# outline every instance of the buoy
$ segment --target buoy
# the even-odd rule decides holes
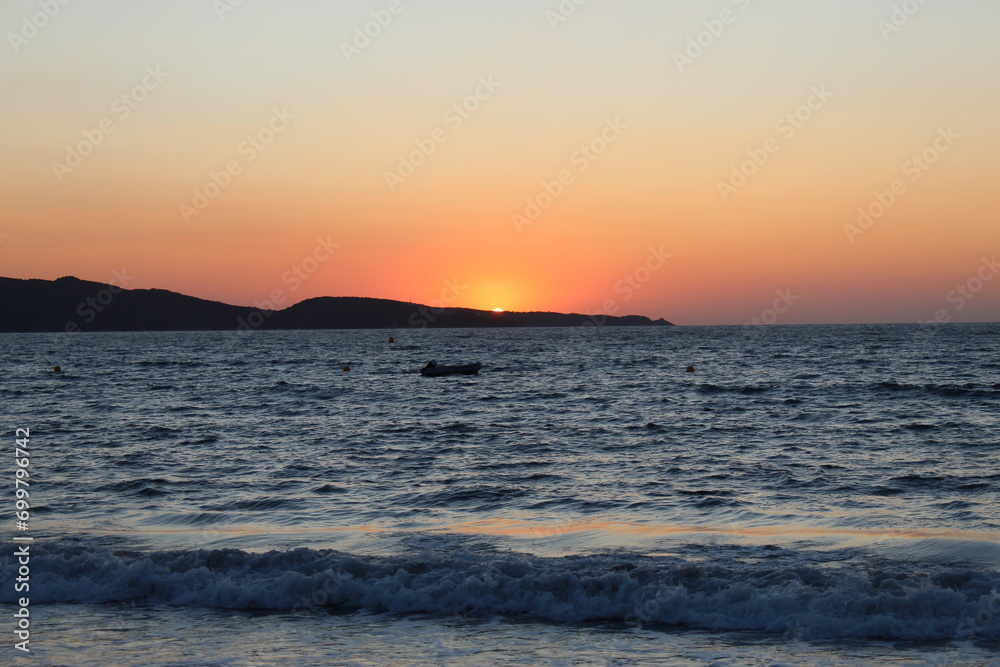
[[[395,341],[394,337],[390,337],[388,340],[389,343],[394,343]]]
[[[343,366],[343,370],[344,372],[348,372],[351,370],[350,366],[345,366],[347,365]]]
[[[57,373],[61,372],[61,367],[57,365],[53,369],[53,371]]]
[[[694,373],[695,372],[695,368],[692,366],[688,366],[686,370],[686,372],[690,373]]]

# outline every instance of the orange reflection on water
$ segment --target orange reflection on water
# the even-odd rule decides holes
[[[609,520],[589,520],[542,524],[519,519],[486,519],[442,526],[434,530],[450,532],[534,538],[588,532],[603,532],[615,535],[635,535],[651,537],[686,534],[719,534],[749,537],[784,537],[823,536],[838,537],[975,540],[994,541],[1000,539],[1000,533],[984,531],[932,530],[875,530],[792,525],[746,526],[692,525],[658,525]]]
[[[168,528],[140,528],[137,532],[148,535],[197,535],[203,540],[211,534],[222,538],[273,535],[344,533],[364,534],[411,533],[434,533],[499,536],[526,539],[535,539],[588,534],[592,537],[600,536],[599,542],[618,544],[659,537],[689,535],[726,535],[752,539],[757,538],[793,540],[832,538],[839,542],[856,540],[867,542],[879,539],[925,539],[1000,542],[1000,532],[923,529],[895,529],[879,530],[787,524],[756,526],[724,525],[669,525],[631,522],[609,518],[542,523],[536,520],[513,518],[493,518],[462,522],[432,524],[403,529],[397,527],[372,524],[327,526],[308,525],[297,527],[253,525],[232,526],[200,530]]]

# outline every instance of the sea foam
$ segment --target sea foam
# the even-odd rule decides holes
[[[1000,639],[1000,572],[901,562],[872,567],[786,562],[776,566],[737,562],[696,562],[677,557],[611,555],[544,557],[522,554],[466,551],[374,557],[305,548],[256,554],[232,549],[140,552],[109,550],[103,547],[63,544],[33,554],[30,598],[33,604],[134,602],[181,607],[276,610],[311,613],[337,608],[408,614],[500,615],[562,623],[597,621],[686,626],[705,630],[786,633],[805,639]],[[14,576],[15,561],[7,555],[0,563],[0,573],[8,580]],[[10,586],[0,596],[3,603],[15,602]]]

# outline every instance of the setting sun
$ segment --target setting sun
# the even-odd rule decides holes
[[[502,313],[505,312],[504,309],[500,308],[496,308],[492,309],[492,312],[498,313]]]

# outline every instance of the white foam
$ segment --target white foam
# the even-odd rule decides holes
[[[1000,637],[1000,575],[995,571],[898,563],[875,569],[794,564],[767,566],[728,562],[724,564],[692,563],[679,558],[604,556],[549,558],[516,554],[430,553],[405,557],[373,557],[307,549],[257,554],[234,550],[116,553],[100,547],[61,546],[40,552],[32,558],[31,600],[33,604],[137,601],[183,607],[290,610],[305,613],[321,608],[338,607],[405,613],[508,615],[567,623],[600,620],[679,625],[711,630],[744,630],[788,633],[807,639],[836,638],[913,640]],[[7,555],[0,563],[1,575],[9,580],[16,565]],[[2,602],[15,601],[11,586],[0,592]]]

